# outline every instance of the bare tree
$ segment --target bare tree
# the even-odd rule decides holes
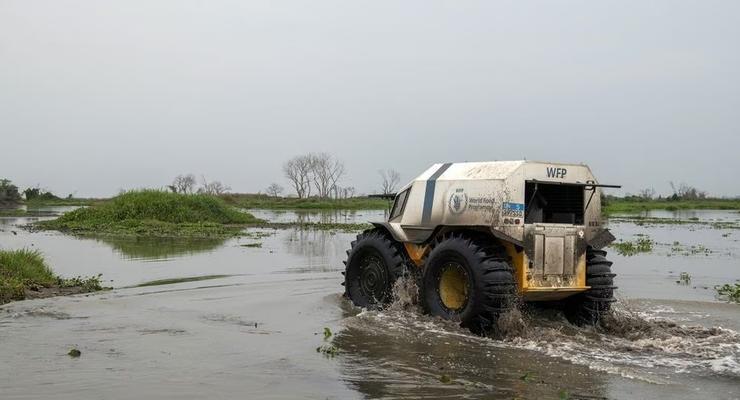
[[[679,199],[684,200],[690,200],[703,199],[707,197],[707,193],[685,183],[681,183],[676,186],[671,180],[670,185],[674,193],[671,198],[675,200]]]
[[[280,185],[276,183],[273,183],[267,187],[266,192],[269,195],[277,198],[284,190],[284,188]]]
[[[638,194],[638,197],[644,200],[651,200],[655,197],[656,193],[655,189],[653,188],[645,188],[641,190],[640,190]]]
[[[186,175],[178,175],[173,181],[172,185],[168,185],[169,189],[176,193],[181,193],[185,194],[189,193],[193,193],[194,188],[196,183],[196,177],[192,174],[188,174]]]
[[[201,177],[203,182],[201,188],[198,189],[198,193],[212,195],[219,195],[228,192],[231,188],[219,181],[214,181],[208,182],[204,176]]]
[[[320,153],[316,154],[309,154],[311,169],[311,177],[317,191],[317,195],[322,198],[329,198],[331,194],[336,188],[338,183],[345,173],[345,168],[343,163],[329,154],[325,153]]]
[[[395,193],[400,182],[400,173],[394,169],[390,169],[382,170],[382,169],[378,171],[382,179],[382,185],[381,189],[383,195],[395,194]]]
[[[306,198],[310,196],[311,190],[312,161],[310,155],[304,155],[302,156],[296,156],[284,163],[283,168],[284,175],[290,182],[296,192],[297,198]]]

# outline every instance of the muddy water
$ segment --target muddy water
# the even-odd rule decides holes
[[[0,308],[0,398],[339,398],[561,398],[740,398],[740,306],[717,301],[710,287],[740,279],[740,230],[716,229],[700,222],[717,218],[734,219],[740,214],[722,213],[701,216],[697,224],[641,226],[629,221],[611,223],[616,236],[629,240],[647,234],[658,243],[652,253],[623,258],[612,252],[621,302],[616,318],[601,329],[577,328],[567,323],[557,311],[529,307],[510,319],[511,334],[500,340],[476,337],[452,324],[422,316],[413,304],[407,304],[408,291],[398,291],[401,299],[390,309],[382,312],[357,310],[340,297],[343,253],[354,235],[340,232],[288,230],[256,230],[241,238],[218,241],[184,241],[78,238],[47,232],[30,233],[17,227],[30,219],[0,218],[0,248],[38,248],[58,273],[67,276],[99,274],[117,289],[99,294],[13,303]],[[284,221],[359,222],[384,216],[381,211],[307,214],[260,212],[259,217]],[[221,278],[159,286],[133,287],[155,279],[227,274]],[[674,241],[711,250],[696,253],[672,251]],[[690,285],[675,284],[680,272],[691,273]],[[316,352],[322,344],[336,347],[336,356]],[[73,346],[83,351],[79,359],[65,355]],[[335,334],[324,340],[324,326]]]

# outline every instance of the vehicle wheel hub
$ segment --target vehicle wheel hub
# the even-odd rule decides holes
[[[373,256],[368,256],[363,261],[363,265],[360,277],[360,288],[365,295],[376,300],[382,300],[385,294],[388,278],[385,267],[377,257]]]
[[[452,311],[459,311],[465,307],[468,301],[468,278],[462,266],[456,263],[447,263],[443,268],[440,276],[439,287],[439,293],[442,304],[448,309]]]

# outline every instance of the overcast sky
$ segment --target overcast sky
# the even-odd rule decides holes
[[[740,1],[462,1],[133,1],[0,0],[0,173],[23,187],[39,184],[62,195],[109,196],[123,189],[164,186],[177,174],[190,172],[225,182],[238,192],[257,192],[275,181],[287,186],[280,165],[291,156],[310,151],[331,153],[345,161],[349,173],[344,183],[367,193],[379,188],[378,168],[396,168],[405,182],[435,162],[528,159],[589,163],[600,182],[624,184],[626,193],[650,186],[663,193],[670,192],[669,181],[686,182],[717,195],[740,195]]]

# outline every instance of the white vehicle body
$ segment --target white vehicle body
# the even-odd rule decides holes
[[[585,255],[587,246],[600,249],[614,239],[602,226],[601,205],[601,189],[599,185],[588,166],[580,164],[566,164],[531,161],[496,161],[435,164],[399,191],[388,221],[376,225],[385,227],[396,241],[404,243],[411,258],[419,265],[429,243],[440,231],[467,228],[488,231],[506,246],[515,268],[520,291],[530,300],[549,300],[563,298],[589,288],[585,283]]]

